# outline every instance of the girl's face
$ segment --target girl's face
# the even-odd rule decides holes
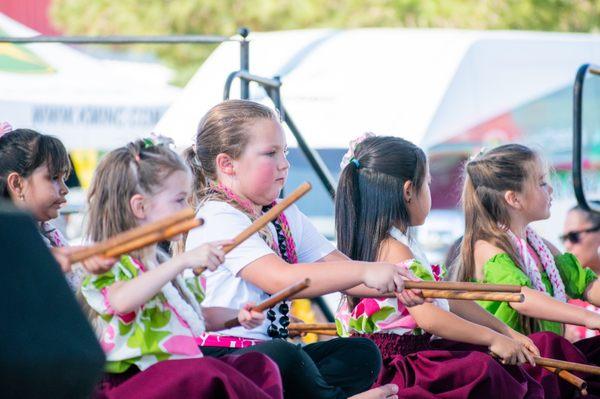
[[[145,209],[149,223],[162,219],[189,207],[187,199],[190,194],[191,186],[191,176],[185,171],[178,170],[173,172],[165,178],[163,183],[155,194],[147,198],[147,205]]]
[[[64,206],[66,202],[65,198],[69,191],[65,183],[66,176],[62,173],[55,175],[51,175],[49,171],[48,166],[44,164],[35,169],[31,175],[23,180],[21,196],[16,198],[15,204],[20,207],[27,210],[32,213],[37,221],[42,222],[48,221],[57,217],[60,208]]]
[[[531,168],[530,176],[525,183],[521,193],[519,193],[522,207],[521,211],[524,217],[531,222],[550,218],[550,210],[552,199],[553,188],[548,181],[548,173],[541,160],[536,158],[533,168]]]
[[[423,224],[431,209],[431,195],[430,190],[431,178],[428,163],[426,166],[426,176],[421,186],[415,196],[412,197],[410,203],[406,203],[410,217],[410,222],[411,226],[418,226]]]
[[[233,190],[238,194],[243,196],[256,205],[263,206],[272,203],[279,195],[286,181],[290,165],[287,159],[287,145],[285,135],[281,126],[278,122],[268,119],[261,119],[254,122],[249,129],[250,139],[242,155],[237,159],[232,161],[234,173]]]
[[[191,191],[191,178],[188,172],[179,170],[170,174],[164,181],[158,192],[153,195],[146,198],[144,206],[144,211],[146,218],[139,224],[147,224],[165,218],[189,207],[187,200]],[[173,242],[179,240],[183,236],[179,235],[171,239]]]

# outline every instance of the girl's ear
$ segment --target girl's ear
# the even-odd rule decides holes
[[[7,177],[7,184],[9,192],[13,200],[19,199],[24,201],[24,180],[22,176],[15,172],[11,172]]]
[[[522,209],[522,205],[519,194],[516,192],[511,190],[507,190],[504,195],[504,198],[508,205],[517,210],[521,210]]]
[[[215,160],[217,168],[217,170],[221,171],[223,174],[231,176],[235,174],[233,162],[233,159],[228,155],[224,153],[219,153],[221,154],[218,154]]]
[[[410,203],[414,194],[414,187],[412,181],[408,180],[404,183],[403,188],[403,196],[406,203]]]
[[[133,213],[136,218],[141,220],[145,219],[147,215],[145,207],[145,197],[140,194],[136,194],[131,197],[129,202],[131,209]]]

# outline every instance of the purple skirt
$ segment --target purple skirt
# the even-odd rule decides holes
[[[266,356],[255,352],[251,352],[246,354],[226,356],[218,359],[206,357],[197,359],[173,360],[161,361],[142,372],[134,367],[122,374],[106,374],[97,387],[94,397],[98,399],[123,399],[146,398],[150,399],[189,398],[240,399],[244,398],[259,399],[282,399],[283,395],[281,379],[277,365]]]
[[[600,335],[573,343],[560,336],[550,332],[538,332],[529,336],[540,350],[541,356],[555,359],[581,363],[585,363],[598,365],[600,360]],[[547,398],[554,398],[559,397],[566,398],[574,397],[577,393],[576,388],[572,385],[559,378],[552,373],[540,367],[532,367],[528,365],[523,367],[543,386]],[[589,394],[587,398],[596,398],[600,397],[600,376],[574,372],[572,373],[584,379],[588,384],[588,390]]]
[[[485,352],[485,348],[472,345],[460,344],[462,350],[449,350],[454,344],[451,340],[431,340],[428,334],[420,336],[388,334],[368,334],[362,336],[372,339],[382,351],[383,368],[375,384],[377,386],[393,382],[399,386],[398,396],[402,398],[508,398],[512,399],[527,398],[544,398],[543,388],[519,366],[503,366]]]

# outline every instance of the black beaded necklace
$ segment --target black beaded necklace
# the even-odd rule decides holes
[[[267,311],[267,318],[271,323],[267,330],[268,337],[286,339],[289,335],[287,327],[290,323],[288,315],[290,308],[284,299],[277,309],[282,315],[279,320],[280,327],[278,328],[275,323],[276,319],[276,313],[272,308]],[[288,263],[294,263],[293,259],[296,256],[291,256],[290,251],[294,251],[294,248],[289,248],[286,233],[279,218],[272,221],[277,233],[277,243],[281,257]],[[263,212],[269,211],[273,205],[263,206]]]

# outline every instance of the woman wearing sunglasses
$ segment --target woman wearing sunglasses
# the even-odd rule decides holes
[[[568,211],[563,228],[563,234],[559,237],[566,250],[576,256],[581,264],[591,269],[596,273],[600,273],[600,257],[598,251],[600,248],[600,215],[588,211],[579,206],[575,206]],[[565,333],[565,337],[572,342],[598,335],[599,331],[593,330],[589,330],[582,326],[566,325]],[[582,307],[600,314],[600,308],[594,306],[584,301],[575,299],[568,302],[571,304]],[[594,205],[600,208],[600,201],[590,201]]]

